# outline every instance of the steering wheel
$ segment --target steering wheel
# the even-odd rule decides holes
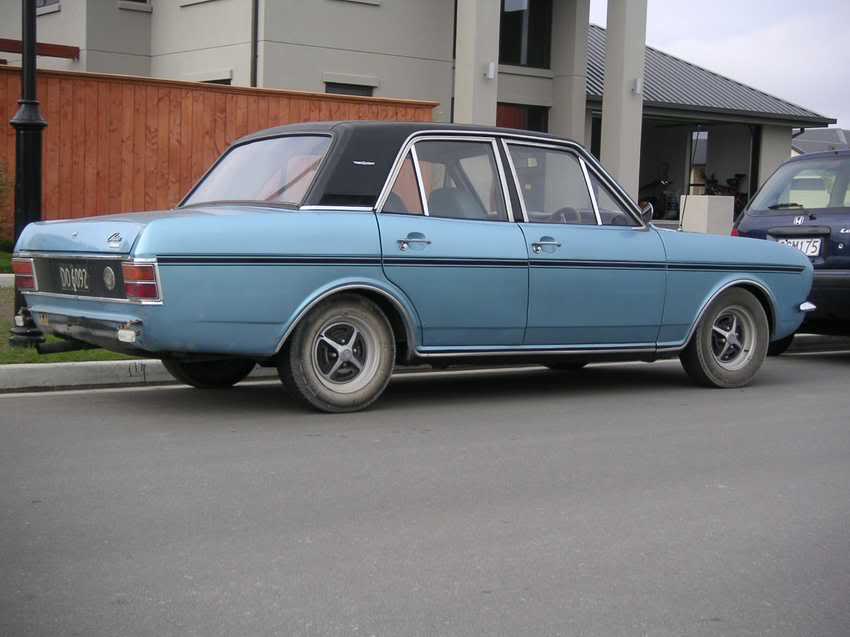
[[[564,207],[556,211],[552,216],[554,221],[559,223],[568,224],[582,224],[581,214],[574,207]]]

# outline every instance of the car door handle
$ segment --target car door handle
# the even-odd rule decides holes
[[[560,248],[562,244],[550,237],[541,237],[541,239],[537,241],[532,243],[532,250],[535,254],[539,254],[543,251],[544,247]]]
[[[430,240],[426,239],[424,235],[420,233],[410,233],[407,237],[397,240],[400,251],[407,251],[412,245],[423,246],[421,247],[432,244]]]

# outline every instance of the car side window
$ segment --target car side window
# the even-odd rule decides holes
[[[501,182],[494,154],[493,145],[488,141],[421,140],[414,144],[421,172],[429,216],[435,217],[493,221],[507,221],[507,213]]]
[[[512,162],[515,169],[521,197],[522,197],[529,223],[552,223],[582,225],[597,225],[595,214],[582,169],[576,156],[569,152],[555,149],[514,144],[508,145]]]
[[[403,213],[422,215],[423,209],[413,161],[412,154],[408,153],[400,169],[394,185],[383,206],[383,212]]]
[[[620,226],[635,227],[639,225],[633,216],[629,214],[614,196],[609,189],[594,173],[590,172],[591,185],[593,190],[599,212],[602,225],[611,226]]]

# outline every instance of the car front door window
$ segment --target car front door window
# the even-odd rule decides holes
[[[509,149],[511,160],[516,173],[517,183],[527,217],[529,223],[587,225],[597,225],[596,216],[581,166],[576,156],[569,152],[550,148],[509,144]]]

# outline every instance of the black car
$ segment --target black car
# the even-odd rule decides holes
[[[782,164],[765,183],[740,216],[732,230],[733,235],[772,240],[793,246],[809,257],[815,269],[815,276],[811,299],[817,308],[808,315],[798,332],[833,335],[850,335],[850,150],[801,155]],[[793,335],[771,344],[771,354],[781,354],[792,343]]]

